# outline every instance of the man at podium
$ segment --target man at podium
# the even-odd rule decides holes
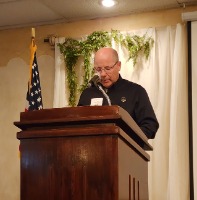
[[[121,61],[119,61],[119,57],[117,51],[112,48],[105,47],[100,49],[95,53],[94,62],[94,70],[98,75],[94,76],[90,82],[90,86],[83,91],[78,102],[78,106],[95,105],[118,105],[127,111],[135,121],[147,137],[149,139],[153,139],[159,127],[159,124],[150,101],[147,93],[145,89],[141,86],[137,84],[122,78],[119,73],[121,68]]]

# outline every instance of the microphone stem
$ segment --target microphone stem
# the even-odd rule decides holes
[[[111,106],[111,101],[109,97],[101,86],[100,84],[97,84],[98,89],[100,90],[107,100],[109,106]]]

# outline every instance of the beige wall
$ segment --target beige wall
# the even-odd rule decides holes
[[[0,96],[0,172],[0,199],[5,200],[20,200],[20,186],[19,177],[20,173],[18,151],[19,142],[16,138],[16,132],[20,130],[13,125],[13,121],[19,121],[19,114],[24,110],[25,104],[25,98],[26,94],[29,69],[29,48],[31,33],[31,27],[27,28],[23,28],[0,31]],[[161,27],[181,23],[181,13],[197,10],[197,6],[184,9],[177,9],[139,14],[110,18],[76,22],[36,27],[36,43],[38,47],[37,56],[40,74],[44,108],[51,108],[53,99],[54,66],[54,49],[47,43],[43,42],[46,37],[51,34],[54,34],[58,36],[69,36],[77,38],[81,36],[89,34],[97,30],[109,30],[114,29],[122,31],[127,31],[137,29],[152,27]]]

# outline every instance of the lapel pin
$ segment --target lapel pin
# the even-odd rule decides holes
[[[126,102],[126,97],[121,97],[121,102]]]

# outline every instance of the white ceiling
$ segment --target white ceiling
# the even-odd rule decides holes
[[[175,8],[193,5],[197,5],[197,0],[118,0],[119,2],[116,7],[112,8],[103,8],[98,2],[98,0],[0,0],[0,30],[19,27],[34,26],[50,24],[65,22],[69,22],[79,20],[100,18],[103,17],[109,17],[122,15],[135,13],[139,12],[152,11],[160,9],[164,9]]]

